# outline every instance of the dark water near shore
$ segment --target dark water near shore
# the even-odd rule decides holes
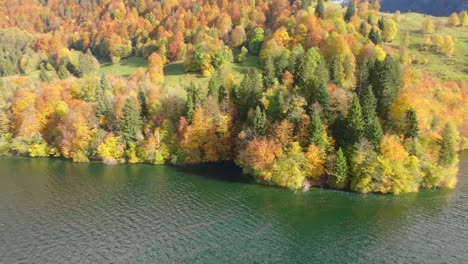
[[[135,165],[106,166],[98,163],[76,164],[60,160],[0,158],[0,263],[262,263],[468,263],[468,154],[462,156],[458,187],[454,190],[423,191],[419,193],[396,196],[378,195],[361,195],[328,190],[314,189],[305,193],[258,185],[238,179],[239,172],[227,166],[187,168],[177,168],[165,166]]]

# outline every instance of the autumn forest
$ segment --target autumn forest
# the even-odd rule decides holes
[[[259,183],[295,189],[306,189],[311,186],[324,187],[364,193],[395,193],[416,192],[420,189],[452,188],[457,184],[458,152],[468,147],[468,65],[457,64],[467,42],[445,32],[466,32],[468,28],[468,13],[461,10],[447,18],[424,17],[412,31],[401,29],[412,17],[404,13],[382,13],[378,0],[353,0],[340,5],[332,1],[244,0],[24,0],[0,2],[0,155],[65,158],[75,162],[103,161],[108,164],[135,163],[191,165],[204,163],[233,162]],[[118,67],[127,66],[130,59],[141,61],[130,74],[119,74]],[[430,66],[439,63],[449,71],[445,77]],[[170,68],[180,67],[182,72],[172,73]],[[182,81],[177,83],[170,80],[177,75]],[[112,70],[102,71],[105,64]]]

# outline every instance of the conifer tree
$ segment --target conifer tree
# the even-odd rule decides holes
[[[219,70],[215,72],[211,77],[208,84],[208,95],[210,95],[217,99],[219,98],[220,87],[222,86],[221,72]]]
[[[367,86],[367,89],[365,89],[361,96],[360,100],[362,108],[363,119],[366,124],[371,122],[372,121],[373,121],[376,116],[376,113],[377,101],[372,90],[371,86]]]
[[[381,44],[382,41],[381,38],[380,34],[373,26],[371,30],[369,33],[368,37],[373,43],[377,45],[377,44]]]
[[[104,73],[103,73],[100,80],[100,88],[105,91],[112,91],[112,86],[106,74]]]
[[[362,109],[357,96],[354,96],[352,100],[351,106],[348,113],[347,122],[347,143],[349,146],[353,145],[358,142],[363,138],[365,126],[364,121],[362,115]]]
[[[138,95],[138,99],[140,106],[140,113],[143,120],[148,116],[149,110],[149,109],[146,96],[143,90],[141,89],[140,88]]]
[[[338,187],[342,186],[346,183],[348,175],[348,170],[347,161],[345,156],[341,148],[339,148],[337,152],[336,157],[335,163],[332,174],[333,174],[334,178],[334,185]]]
[[[374,147],[376,151],[380,151],[380,147],[383,137],[383,132],[378,117],[373,117],[375,118],[368,123],[366,123],[365,130],[365,136]]]
[[[257,106],[255,112],[252,123],[252,127],[256,134],[260,136],[262,136],[264,135],[266,130],[267,118],[265,112],[262,110],[261,110],[259,106]]]
[[[443,130],[442,134],[442,138],[440,142],[439,160],[439,164],[445,167],[449,167],[454,164],[455,160],[456,160],[455,141],[455,133],[452,126],[450,124],[446,124]]]
[[[355,2],[352,0],[350,1],[348,1],[348,6],[345,15],[345,21],[348,22],[350,21],[351,17],[353,17],[355,15],[356,11],[355,6]]]
[[[132,143],[138,140],[140,136],[141,132],[142,125],[143,123],[140,116],[140,112],[133,102],[130,98],[128,98],[123,109],[123,113],[120,122],[120,132],[122,136],[127,144]]]
[[[187,95],[186,102],[186,116],[188,121],[191,122],[196,108],[201,104],[202,100],[202,96],[199,87],[198,87],[193,83],[192,83],[187,87],[186,88]]]
[[[262,76],[255,70],[250,70],[244,77],[243,81],[234,89],[235,103],[240,114],[242,120],[246,120],[249,109],[253,109],[257,105],[263,91]]]
[[[315,112],[313,113],[309,130],[310,138],[309,136],[310,144],[313,144],[317,146],[323,151],[325,150],[327,143],[326,137],[324,137],[324,131],[322,122],[320,117],[317,111],[313,111]]]
[[[316,7],[315,11],[315,15],[318,17],[323,19],[324,17],[325,9],[324,5],[324,1],[323,0],[319,0]]]
[[[71,75],[67,68],[65,64],[63,64],[59,66],[57,73],[59,78],[62,80],[66,79]]]
[[[275,69],[273,59],[271,53],[268,52],[263,61],[262,65],[263,81],[264,87],[271,88],[277,81],[275,74]]]
[[[415,110],[411,108],[412,109],[408,109],[405,114],[405,137],[408,138],[415,138],[418,136],[419,130],[416,112]]]
[[[373,67],[369,78],[369,82],[372,86],[375,95],[377,99],[377,111],[380,117],[386,120],[388,112],[391,106],[398,94],[401,88],[401,77],[400,66],[396,60],[390,55],[387,55],[384,61],[376,60]]]

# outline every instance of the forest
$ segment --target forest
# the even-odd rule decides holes
[[[363,193],[395,193],[416,192],[421,189],[452,188],[457,184],[458,152],[468,147],[468,74],[466,41],[448,33],[455,32],[468,39],[468,13],[461,10],[447,18],[423,17],[414,30],[403,30],[405,23],[416,22],[401,12],[383,13],[378,0],[351,1],[343,6],[328,1],[248,0],[64,0],[24,0],[0,2],[0,155],[40,157],[62,157],[78,163],[99,160],[108,164],[135,163],[190,165],[204,163],[233,162],[260,183],[294,189],[306,189],[311,186],[324,187]],[[448,68],[446,76],[439,75],[432,65]],[[143,63],[134,69],[128,64],[131,60]],[[181,84],[169,80],[175,76],[181,77]],[[116,69],[133,69],[124,75]],[[181,71],[169,70],[181,66]]]

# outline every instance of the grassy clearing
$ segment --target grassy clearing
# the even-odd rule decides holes
[[[146,70],[147,66],[147,60],[141,57],[128,57],[130,58],[123,59],[118,63],[114,64],[110,63],[106,63],[102,64],[101,65],[100,69],[101,73],[105,73],[109,75],[127,77],[131,75],[137,70],[140,68],[142,68]]]
[[[416,13],[405,13],[400,16],[401,20],[398,24],[400,32],[394,42],[389,45],[398,50],[406,32],[409,34],[409,49],[411,54],[414,55],[417,61],[421,62],[427,59],[427,64],[417,64],[416,67],[421,68],[428,69],[430,73],[439,78],[447,80],[468,81],[468,27],[451,27],[446,25],[448,17],[433,17]],[[445,55],[436,53],[432,51],[425,51],[420,49],[420,44],[422,43],[424,36],[421,30],[423,21],[428,18],[439,20],[442,26],[437,34],[451,35],[457,39],[454,55],[449,57]],[[388,16],[393,16],[393,14],[382,14]]]

